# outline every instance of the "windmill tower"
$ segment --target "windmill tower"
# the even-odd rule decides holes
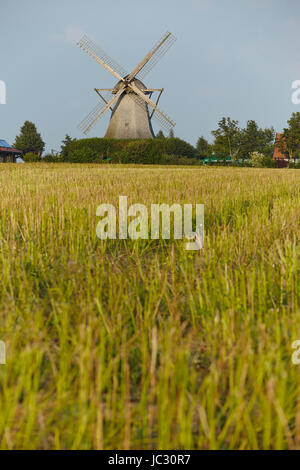
[[[101,100],[79,126],[83,133],[87,134],[94,124],[109,110],[111,110],[111,119],[106,133],[104,138],[125,139],[145,139],[154,138],[152,126],[152,118],[156,119],[162,128],[168,131],[176,125],[168,116],[157,107],[159,100],[164,89],[148,89],[142,81],[146,75],[167,51],[175,41],[176,39],[172,34],[168,32],[162,38],[135,68],[131,73],[128,73],[112,59],[92,41],[86,35],[77,43],[81,48],[88,53],[100,64],[118,80],[114,88],[104,89],[95,88],[96,93],[100,96]],[[155,102],[151,100],[153,93],[159,93]]]

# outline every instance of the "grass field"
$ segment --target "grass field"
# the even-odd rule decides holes
[[[300,448],[300,367],[292,363],[292,342],[300,337],[299,235],[300,231],[300,171],[294,170],[101,166],[92,165],[2,164],[0,168],[0,280],[0,340],[6,341],[7,365],[0,365],[0,449],[8,449],[264,449]],[[103,202],[118,205],[118,195],[127,195],[129,203],[203,203],[205,207],[205,250],[189,252],[184,249],[184,241],[132,240],[101,241],[96,238],[96,207]]]

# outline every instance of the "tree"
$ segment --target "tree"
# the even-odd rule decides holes
[[[229,155],[234,162],[237,159],[241,144],[241,132],[238,126],[238,121],[232,120],[228,117],[227,118],[223,117],[218,124],[219,128],[211,133],[215,138],[214,145],[213,143],[214,150],[217,156],[225,157]]]
[[[169,132],[169,138],[174,138],[175,136],[173,128],[171,128]]]
[[[64,162],[67,158],[68,154],[68,148],[69,144],[70,144],[76,139],[72,139],[67,133],[65,137],[66,138],[62,141],[61,150],[61,154],[60,152],[61,158]]]
[[[156,138],[160,139],[165,138],[165,136],[162,130],[161,130],[157,133]]]
[[[208,156],[210,153],[210,145],[206,139],[202,136],[200,138],[199,136],[196,146],[197,150],[200,156]]]
[[[23,151],[24,154],[32,152],[40,157],[41,156],[45,146],[45,144],[40,135],[37,131],[35,124],[27,120],[21,128],[19,136],[16,137],[14,145],[17,148]]]
[[[274,144],[275,132],[273,127],[269,128],[261,129],[262,134],[260,142],[260,151],[262,151],[266,156],[267,157],[271,158],[273,157],[274,149]]]
[[[249,120],[247,123],[246,128],[241,131],[241,146],[239,156],[244,159],[249,159],[251,153],[256,152],[262,153],[270,158],[272,156],[274,148],[274,128],[267,128],[265,129],[259,128],[258,124],[253,120]]]
[[[289,126],[288,128],[284,128],[282,136],[280,140],[276,142],[277,145],[282,152],[286,154],[289,159],[295,159],[300,158],[300,112],[292,114],[291,118],[287,121]]]

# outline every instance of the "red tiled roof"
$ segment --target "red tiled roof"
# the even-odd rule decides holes
[[[22,154],[23,152],[19,150],[12,148],[0,147],[0,152],[3,152],[7,154],[11,153],[16,154]]]
[[[281,150],[277,142],[283,140],[283,134],[281,133],[276,133],[275,144],[275,146],[273,155],[273,159],[286,159],[287,157]]]

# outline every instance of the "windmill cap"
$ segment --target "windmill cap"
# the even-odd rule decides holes
[[[142,91],[148,88],[141,82],[138,78],[137,80],[136,78],[132,80],[132,83],[136,86]],[[118,93],[118,92],[123,85],[124,83],[123,81],[119,81],[114,88],[112,92],[114,94]],[[132,89],[128,87],[125,92],[128,93],[135,93]],[[144,93],[147,94],[149,94],[149,92]],[[127,78],[125,77],[124,77],[125,79]]]

